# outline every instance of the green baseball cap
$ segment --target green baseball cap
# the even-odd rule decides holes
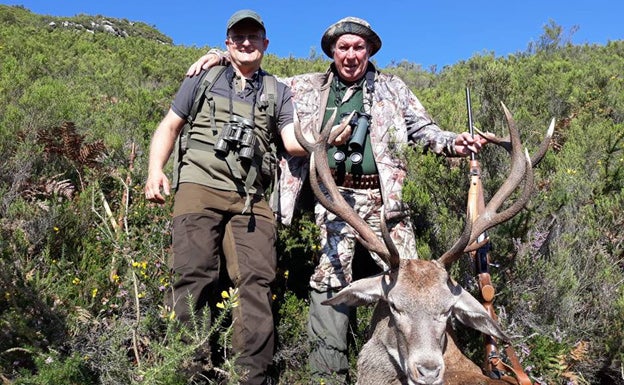
[[[231,16],[227,23],[226,33],[236,24],[246,19],[250,19],[257,23],[262,29],[266,32],[265,26],[262,19],[259,14],[252,10],[247,9],[243,9],[236,12]]]

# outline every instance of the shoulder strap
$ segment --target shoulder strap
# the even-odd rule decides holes
[[[273,120],[276,116],[276,112],[277,96],[276,98],[277,90],[277,82],[276,78],[272,75],[268,74],[264,76],[264,92],[267,98],[268,105],[267,106],[267,113]]]
[[[202,82],[195,96],[194,102],[187,120],[191,124],[195,118],[199,108],[206,95],[209,93],[214,85],[215,80],[222,74],[226,67],[227,66],[214,66],[209,69],[203,76]]]

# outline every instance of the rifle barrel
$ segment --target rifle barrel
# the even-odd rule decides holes
[[[474,133],[473,120],[471,108],[470,91],[469,87],[466,87],[466,101],[468,120],[468,128],[469,132],[474,139]],[[470,156],[471,160],[475,160],[475,156],[474,152],[471,152]]]

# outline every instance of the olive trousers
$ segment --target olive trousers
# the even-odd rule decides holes
[[[182,183],[177,190],[174,203],[172,268],[176,277],[166,301],[171,307],[181,322],[187,323],[191,320],[190,303],[196,314],[209,304],[209,300],[219,288],[219,278],[221,266],[221,255],[225,255],[227,273],[238,292],[238,304],[233,310],[233,326],[232,347],[235,354],[239,354],[236,364],[243,376],[240,384],[257,385],[265,383],[267,367],[272,363],[274,351],[274,326],[272,312],[272,296],[270,285],[275,280],[276,268],[276,228],[273,213],[264,198],[258,196],[253,199],[251,209],[243,214],[245,195],[240,193],[213,189],[208,187],[189,183]]]

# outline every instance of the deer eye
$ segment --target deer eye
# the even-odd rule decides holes
[[[446,332],[444,332],[440,340],[440,345],[442,349],[442,351],[444,351],[446,350],[447,342],[447,337]]]

